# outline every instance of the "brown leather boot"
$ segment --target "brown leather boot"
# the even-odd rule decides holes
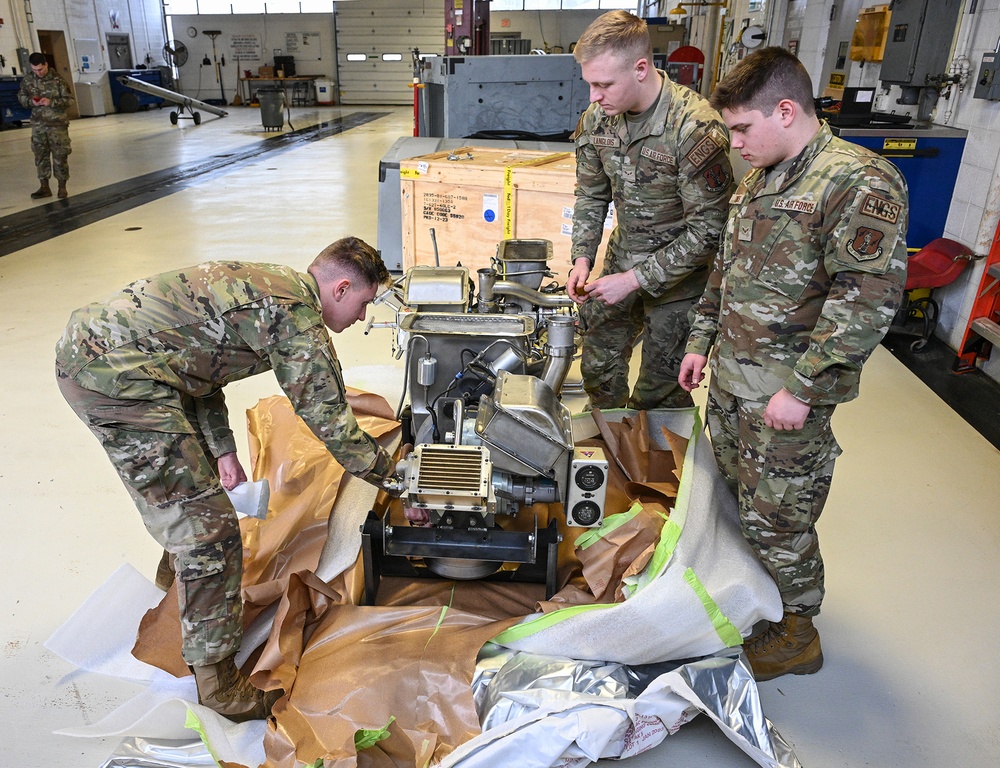
[[[175,574],[174,565],[175,557],[165,550],[157,567],[154,584],[163,591],[168,591],[175,579]]]
[[[282,690],[262,691],[253,686],[236,666],[234,656],[230,656],[216,664],[192,667],[195,676],[199,699],[199,703],[235,722],[268,718],[275,702],[285,694]]]
[[[57,198],[64,199],[68,197],[68,192],[66,186],[66,181],[62,180],[58,180]]]
[[[786,613],[780,622],[772,623],[763,632],[746,640],[743,647],[749,663],[757,681],[765,681],[787,674],[813,674],[822,667],[823,659],[819,635],[810,617]]]
[[[33,199],[38,199],[50,197],[52,196],[52,192],[49,183],[48,179],[40,179],[40,185],[39,189],[29,195]]]

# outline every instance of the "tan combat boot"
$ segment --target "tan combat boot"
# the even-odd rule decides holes
[[[822,667],[823,659],[819,635],[810,617],[786,613],[780,622],[770,624],[763,632],[747,639],[742,646],[757,681],[765,681],[787,674],[813,674]]]
[[[282,690],[262,691],[253,686],[236,666],[234,656],[230,656],[213,665],[191,667],[195,676],[199,699],[199,703],[235,722],[268,718],[275,702],[285,694]]]
[[[66,186],[66,181],[62,180],[58,180],[57,198],[64,199],[68,197],[68,192]]]
[[[174,565],[175,557],[165,550],[157,567],[154,584],[160,589],[167,592],[175,580],[175,574]]]
[[[38,199],[50,197],[52,196],[52,192],[49,183],[48,179],[40,179],[40,185],[39,189],[29,195],[33,199]]]

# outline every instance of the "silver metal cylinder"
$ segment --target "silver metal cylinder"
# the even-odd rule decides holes
[[[499,356],[487,364],[489,369],[496,377],[502,371],[508,371],[515,372],[520,371],[523,367],[523,361],[520,355],[511,347],[507,347]]]
[[[437,359],[429,354],[419,360],[417,374],[417,383],[422,386],[427,387],[431,386],[435,383],[436,375]]]
[[[548,326],[548,342],[545,348],[546,356],[541,378],[555,393],[559,394],[570,369],[576,349],[574,343],[575,321],[572,317],[564,316],[556,316],[549,319]]]
[[[495,271],[488,268],[478,270],[479,287],[477,305],[477,311],[482,314],[491,314],[496,312],[498,308],[498,303],[494,294],[494,286],[496,281],[497,275]]]

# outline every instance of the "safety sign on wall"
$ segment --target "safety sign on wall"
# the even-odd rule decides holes
[[[285,32],[285,53],[301,60],[322,60],[320,32]]]
[[[251,33],[236,33],[231,35],[230,44],[232,57],[243,62],[258,61],[262,59],[262,45],[259,35]]]

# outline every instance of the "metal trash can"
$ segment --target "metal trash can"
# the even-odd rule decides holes
[[[284,125],[284,110],[285,106],[284,93],[281,88],[260,88],[257,93],[260,106],[262,124],[265,130],[281,130]]]

